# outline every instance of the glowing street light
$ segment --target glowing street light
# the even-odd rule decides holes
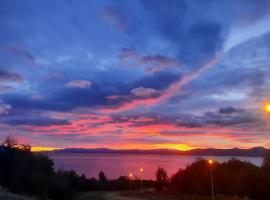
[[[210,174],[211,178],[211,183],[212,195],[212,199],[214,200],[214,187],[213,176],[212,167],[214,163],[212,159],[209,159],[208,162],[209,166],[210,164],[211,176]]]
[[[130,173],[128,175],[130,182],[130,192],[131,194],[132,186],[132,179],[133,175],[134,174]]]
[[[142,175],[140,178],[140,191],[142,194]],[[145,171],[143,170],[145,169],[141,168],[139,169],[140,173],[143,173]]]

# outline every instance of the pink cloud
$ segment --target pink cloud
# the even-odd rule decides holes
[[[131,90],[131,94],[137,97],[144,98],[149,98],[153,96],[158,95],[160,92],[158,90],[151,88],[150,88],[139,87],[135,88]]]
[[[70,88],[90,88],[92,84],[93,83],[87,80],[72,80],[65,84],[65,87]]]

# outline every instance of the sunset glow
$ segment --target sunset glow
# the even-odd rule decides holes
[[[59,148],[46,147],[42,147],[32,146],[31,149],[31,151],[35,152],[46,151],[52,151],[57,149]]]
[[[186,144],[173,144],[167,143],[169,144],[156,144],[155,146],[156,148],[167,149],[172,149],[184,151],[190,150],[195,148],[193,147],[192,147]],[[152,149],[154,149],[153,147]]]

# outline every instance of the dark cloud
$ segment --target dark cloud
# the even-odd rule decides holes
[[[200,22],[196,24],[195,24],[190,27],[186,36],[184,37],[183,42],[184,43],[183,48],[181,48],[179,53],[181,60],[192,65],[198,65],[203,62],[206,62],[215,57],[217,51],[221,50],[222,45],[223,43],[222,32],[222,28],[220,24],[213,22]]]
[[[255,128],[257,127],[261,127],[261,125],[265,125],[265,123],[263,119],[262,119],[256,114],[247,110],[235,108],[231,107],[232,108],[221,108],[217,111],[213,112],[212,111],[203,113],[202,115],[184,115],[178,118],[177,121],[177,125],[181,126],[192,127],[236,127],[246,129],[244,128],[251,127]]]
[[[143,67],[145,68],[145,72],[149,73],[153,73],[161,71],[166,71],[174,69],[178,69],[176,68],[179,67],[179,63],[176,59],[161,55],[144,55],[139,53],[133,49],[123,48],[120,53],[118,57],[119,62],[123,65],[123,64],[128,65],[126,64],[131,65],[134,67]]]
[[[181,79],[183,75],[174,73],[166,72],[157,72],[152,75],[149,75],[145,76],[138,80],[133,82],[129,85],[133,88],[138,87],[152,88],[160,90],[167,88],[169,85],[176,81]]]
[[[235,108],[231,106],[226,107],[220,108],[218,112],[221,114],[234,114],[235,113],[245,111],[242,109]]]
[[[127,115],[112,115],[112,122],[117,123],[129,122],[129,127],[136,127],[154,125],[159,125],[164,124],[190,128],[209,127],[207,128],[214,127],[219,128],[228,127],[232,128],[233,127],[241,129],[256,129],[264,126],[266,123],[263,118],[251,111],[240,108],[235,108],[230,106],[230,107],[221,108],[216,111],[211,111],[205,112],[199,115],[188,113],[181,113],[172,115],[155,113],[145,113],[142,115],[131,114]]]
[[[207,62],[215,56],[217,52],[221,50],[224,40],[224,29],[222,24],[214,19],[207,18],[203,17],[193,22],[194,21],[189,20],[194,17],[190,13],[191,6],[188,1],[172,1],[168,2],[160,0],[157,0],[153,5],[152,1],[141,1],[147,11],[153,16],[155,24],[158,30],[165,38],[171,42],[171,47],[177,48],[177,56],[183,64],[187,64],[189,68],[196,67],[202,63]],[[205,2],[202,2],[202,5],[205,5]],[[203,10],[198,11],[203,13]]]
[[[46,116],[39,110],[30,110],[26,108],[15,109],[11,106],[6,104],[1,105],[5,105],[8,112],[6,112],[4,116],[3,114],[0,120],[0,123],[10,125],[17,126],[22,125],[37,126],[41,126],[60,125],[66,125],[70,124],[68,120],[64,119],[59,119]]]
[[[67,125],[70,123],[66,120],[56,119],[41,117],[30,118],[20,117],[22,118],[12,119],[1,120],[1,123],[17,126],[18,125],[22,125],[39,126],[43,126],[60,125]]]
[[[7,81],[16,82],[20,82],[24,79],[21,77],[22,76],[16,73],[10,72],[0,68],[0,81]]]

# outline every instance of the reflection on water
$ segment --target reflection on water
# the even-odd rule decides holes
[[[95,177],[97,178],[98,174],[101,170],[105,172],[106,176],[110,179],[118,178],[121,175],[127,175],[131,172],[136,175],[145,179],[155,179],[155,172],[158,166],[165,168],[170,176],[176,172],[180,168],[185,168],[189,164],[196,160],[197,156],[189,156],[167,155],[149,155],[127,154],[116,154],[94,153],[75,153],[73,154],[52,154],[48,155],[54,160],[56,170],[57,169],[64,169],[68,170],[72,169],[76,171],[80,176],[83,172],[88,178]],[[263,159],[258,157],[237,157],[240,159],[249,161],[257,165],[261,165]],[[232,157],[220,157],[214,156],[210,158],[220,161],[220,162],[224,162]],[[140,173],[138,169],[142,167],[144,168],[144,172]],[[209,158],[211,157],[204,157]]]

